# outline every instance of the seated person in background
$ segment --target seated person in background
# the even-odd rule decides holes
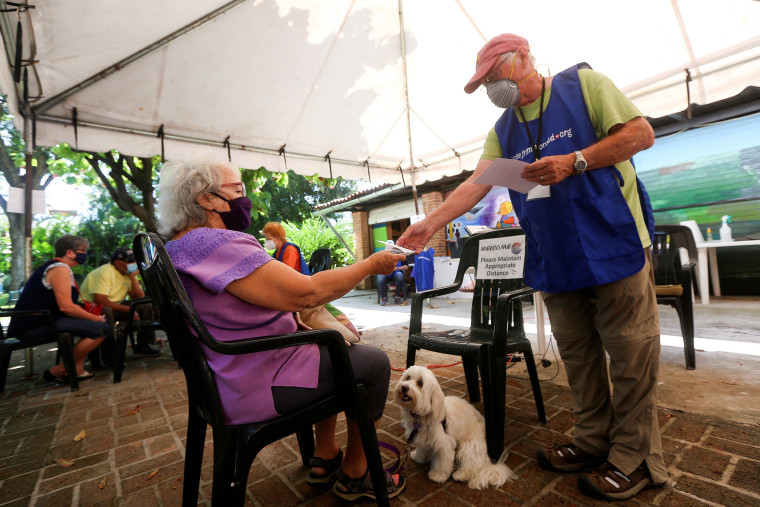
[[[80,339],[74,347],[74,356],[78,379],[82,380],[92,377],[92,373],[84,370],[84,361],[88,354],[97,348],[104,338],[112,335],[104,316],[90,313],[77,304],[78,293],[71,268],[86,261],[89,241],[79,236],[65,235],[58,239],[54,245],[55,258],[46,262],[35,271],[27,281],[15,306],[15,310],[48,310],[51,314],[58,332],[67,332]],[[16,337],[21,341],[48,335],[50,331],[49,325],[39,326],[40,317],[13,317],[8,328],[8,336]],[[43,372],[43,378],[49,382],[60,382],[65,380],[64,376],[69,374],[62,362]]]
[[[293,268],[300,273],[308,275],[310,274],[307,264],[298,246],[286,241],[286,233],[282,225],[278,222],[268,222],[261,231],[265,236],[265,249],[270,250],[275,249],[274,258]]]
[[[165,164],[161,169],[158,206],[161,232],[169,238],[166,248],[192,303],[209,332],[218,340],[231,341],[258,336],[282,335],[299,329],[292,312],[325,304],[345,294],[370,274],[389,274],[402,256],[383,251],[352,265],[307,276],[270,257],[256,238],[242,232],[249,227],[251,203],[246,194],[239,169],[225,161],[171,162]],[[330,354],[324,346],[308,345],[235,356],[222,355],[202,347],[217,384],[225,421],[229,425],[257,422],[293,412],[335,390]],[[335,436],[337,415],[315,424],[316,448],[307,482],[312,485],[330,485],[334,480],[333,493],[343,499],[373,499],[372,486],[357,424],[352,414],[346,413],[347,439],[345,458]],[[390,362],[385,352],[372,346],[353,344],[347,349],[356,379],[368,388],[373,419],[377,422],[383,414],[390,377]],[[396,497],[406,485],[402,476],[386,473],[386,483],[390,497]]]
[[[378,291],[380,296],[380,305],[384,307],[387,303],[387,290],[389,281],[395,285],[395,293],[394,302],[397,304],[406,305],[406,284],[404,271],[408,269],[408,265],[406,259],[402,261],[399,261],[396,266],[396,270],[392,274],[387,276],[383,275],[377,275],[376,279],[378,287]]]
[[[113,252],[110,263],[102,265],[89,273],[85,279],[80,289],[82,298],[95,303],[103,305],[103,311],[112,330],[112,335],[115,337],[116,321],[122,326],[126,326],[126,319],[130,318],[130,308],[127,296],[132,299],[143,298],[145,294],[137,279],[138,271],[132,249],[125,247],[119,247]],[[160,354],[161,350],[151,345],[155,343],[155,332],[151,329],[138,330],[137,343],[132,353],[137,356],[155,356]],[[106,366],[113,367],[114,357],[114,340],[107,340],[101,347],[102,358]],[[155,319],[153,308],[150,302],[136,306],[136,317],[141,320],[150,321]]]

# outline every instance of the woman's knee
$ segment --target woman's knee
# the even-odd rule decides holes
[[[383,350],[373,346],[363,345],[354,345],[349,348],[349,353],[352,357],[352,362],[354,369],[356,378],[362,378],[385,379],[386,385],[389,383],[391,370],[390,361],[389,357]]]

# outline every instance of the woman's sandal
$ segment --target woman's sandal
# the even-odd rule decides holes
[[[321,474],[315,474],[312,470],[308,475],[306,479],[307,484],[314,486],[326,486],[332,484],[339,469],[343,458],[343,453],[340,449],[334,458],[327,460],[315,456],[309,459],[308,466],[311,468],[322,468],[325,472]]]
[[[49,370],[43,371],[43,379],[48,382],[63,383],[69,383],[69,379],[67,375],[62,375],[61,377],[57,377]],[[86,380],[91,378],[95,375],[93,373],[85,370],[82,374],[78,375],[77,380],[80,381]]]
[[[56,377],[49,369],[43,372],[43,378],[46,382],[63,383],[67,381],[66,377],[64,376],[60,377]]]
[[[341,499],[349,501],[367,500],[376,500],[376,496],[370,475],[368,469],[363,477],[356,479],[351,479],[339,469],[337,472],[336,480],[333,489],[333,494]],[[385,474],[385,481],[389,499],[398,496],[403,490],[405,486],[405,478],[399,474],[392,474],[386,471]]]

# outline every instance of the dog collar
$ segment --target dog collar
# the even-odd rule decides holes
[[[420,422],[414,421],[413,429],[408,438],[406,445],[409,447],[418,433],[422,426]],[[445,418],[441,422],[445,433],[447,429],[447,422]],[[413,413],[410,413],[413,417],[418,418],[419,416]]]
[[[421,423],[415,421],[413,427],[413,429],[408,438],[406,444],[407,448],[409,448],[421,428]]]

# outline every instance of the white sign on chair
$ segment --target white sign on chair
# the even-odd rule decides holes
[[[526,244],[524,235],[480,240],[476,279],[516,279],[523,278],[523,270]]]

